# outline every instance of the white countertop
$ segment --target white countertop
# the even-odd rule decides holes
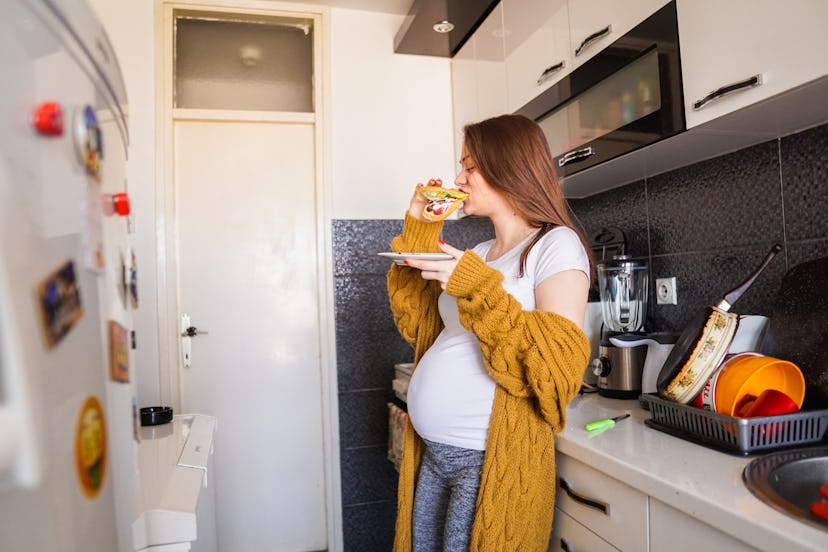
[[[196,512],[200,493],[206,484],[208,460],[213,444],[213,438],[216,422],[215,417],[196,414],[175,416],[171,423],[140,428],[141,440],[138,449],[138,463],[141,476],[141,484],[136,496],[139,515],[133,524],[133,542],[136,549],[141,550],[149,546],[194,541],[197,537],[197,525]]]
[[[757,499],[743,483],[742,474],[744,467],[758,455],[743,457],[725,453],[684,440],[646,426],[643,421],[650,418],[650,413],[642,408],[637,400],[610,399],[595,394],[579,396],[572,402],[567,412],[566,429],[557,436],[556,449],[583,462],[687,514],[760,550],[793,552],[798,551],[828,551],[828,532],[776,510]],[[605,417],[614,417],[628,412],[632,417],[619,422],[611,429],[591,435],[583,429],[586,422]]]

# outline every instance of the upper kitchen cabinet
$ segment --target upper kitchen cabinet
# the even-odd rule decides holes
[[[611,0],[502,0],[504,16],[504,40],[508,81],[508,106],[511,111],[516,111],[584,63],[613,43],[660,8],[667,4],[670,0],[637,0],[623,3]]]
[[[667,3],[591,57],[587,62],[569,72],[516,111],[538,122],[544,131],[560,177],[565,178],[684,131],[684,124],[677,16],[674,3]]]
[[[637,0],[620,2],[616,0],[568,0],[570,44],[572,55],[572,69],[576,68],[619,38],[660,8],[667,4],[670,0]],[[542,4],[543,0],[529,3]]]
[[[503,45],[503,15],[502,6],[498,5],[483,22],[474,34],[464,45],[453,58],[451,63],[456,158],[459,162],[462,145],[462,129],[465,124],[502,114],[508,111],[505,61]]]
[[[677,0],[686,120],[688,129],[761,101],[828,74],[828,34],[824,31],[828,19],[828,3],[824,0],[792,0],[783,4],[770,0]]]
[[[477,70],[478,86],[478,120],[502,114],[507,111],[507,78],[505,65],[503,19],[502,4],[499,4],[484,21],[474,35],[475,39],[475,58]]]
[[[454,143],[455,160],[460,161],[462,146],[462,130],[464,125],[477,119],[478,110],[477,89],[477,72],[475,62],[475,40],[472,36],[451,60]]]
[[[508,111],[515,111],[561,79],[572,66],[572,59],[569,36],[569,17],[567,0],[503,0],[504,39],[508,94]]]

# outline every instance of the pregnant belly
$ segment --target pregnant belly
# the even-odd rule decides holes
[[[475,341],[473,348],[463,347],[442,348],[438,355],[433,347],[424,355],[413,375],[407,392],[409,418],[419,434],[427,440],[468,448],[484,450],[495,389],[495,383],[486,371],[479,348]]]

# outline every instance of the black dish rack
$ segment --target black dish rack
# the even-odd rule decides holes
[[[746,456],[755,453],[821,442],[828,427],[828,410],[807,411],[784,415],[752,418],[737,418],[667,400],[653,394],[641,394],[640,401],[651,413],[651,419],[645,420],[646,425],[669,434],[727,453]]]

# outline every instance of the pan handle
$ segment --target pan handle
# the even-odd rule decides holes
[[[775,244],[757,269],[742,283],[737,287],[727,293],[717,307],[727,313],[732,306],[747,290],[775,256],[782,250],[781,244]]]

